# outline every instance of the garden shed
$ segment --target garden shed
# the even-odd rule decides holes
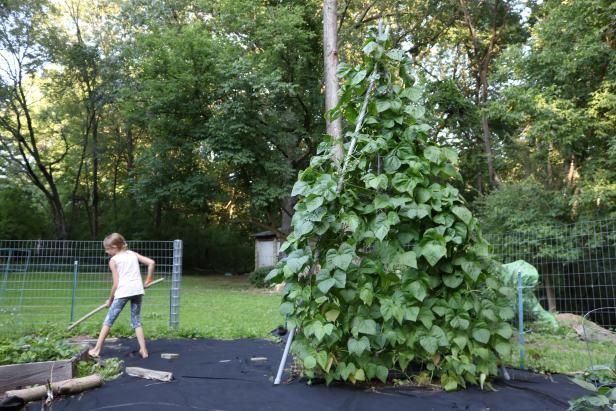
[[[280,242],[273,231],[264,231],[254,234],[255,240],[255,269],[271,266],[275,265],[278,261],[278,253],[280,246]]]

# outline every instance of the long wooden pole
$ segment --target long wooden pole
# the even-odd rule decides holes
[[[89,389],[101,386],[103,383],[103,379],[99,374],[94,374],[89,376],[78,378],[52,383],[51,388],[54,394],[58,395],[63,394],[74,394]],[[27,402],[34,401],[44,398],[47,394],[47,387],[44,385],[34,387],[20,390],[14,390],[5,392],[7,396],[15,396],[20,398]]]
[[[70,325],[66,330],[70,330],[82,322],[86,320],[105,308],[107,307],[106,302],[98,307],[86,314],[82,317]],[[163,281],[164,279],[165,278],[161,278],[156,280],[145,286],[144,287],[144,288],[148,288]]]

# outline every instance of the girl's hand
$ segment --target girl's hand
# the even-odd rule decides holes
[[[111,305],[113,301],[112,297],[111,299],[110,297],[106,302],[105,304],[108,309]]]

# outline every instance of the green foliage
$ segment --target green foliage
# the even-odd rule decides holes
[[[257,287],[262,288],[267,287],[269,284],[265,281],[265,277],[271,272],[274,267],[269,266],[265,267],[261,267],[255,270],[248,275],[249,280],[251,284]]]
[[[0,238],[5,240],[42,238],[46,238],[52,230],[49,221],[49,217],[43,207],[39,198],[31,189],[17,186],[12,184],[8,184],[4,181],[0,180]]]
[[[110,381],[120,377],[123,373],[123,361],[118,358],[107,358],[104,362],[100,363],[94,360],[80,361],[77,364],[77,372],[79,376],[86,376],[94,374],[98,374],[106,381]]]
[[[581,377],[573,378],[573,382],[594,393],[574,400],[569,401],[569,406],[568,411],[612,410],[616,409],[616,357],[614,357],[612,364],[601,366],[595,366]]]
[[[527,179],[521,181],[503,184],[497,189],[488,194],[477,199],[475,205],[478,210],[478,215],[484,231],[493,234],[517,232],[545,232],[548,227],[567,221],[568,204],[561,192],[546,190],[540,183],[533,179]]]
[[[343,116],[352,127],[361,117],[360,109],[366,93],[370,93],[367,113],[358,135],[346,133],[357,140],[356,149],[347,165],[342,191],[338,192],[339,175],[329,156],[333,142],[327,138],[294,185],[292,194],[300,196],[293,219],[294,229],[281,249],[288,255],[265,280],[287,282],[280,312],[289,316],[290,326],[300,327],[293,347],[308,377],[323,375],[327,382],[338,380],[359,382],[376,378],[385,382],[390,369],[407,370],[411,362],[432,373],[448,391],[472,384],[482,384],[486,377],[495,374],[499,358],[509,356],[512,331],[508,322],[513,314],[506,296],[511,294],[499,280],[477,224],[459,192],[451,183],[459,179],[455,151],[429,143],[426,135],[430,127],[422,120],[425,110],[421,102],[422,91],[414,85],[408,59],[401,50],[391,49],[387,34],[372,31],[364,47],[364,63],[360,66],[340,65],[338,72],[343,81],[340,104],[330,114]],[[371,79],[376,79],[373,91],[369,87]]]
[[[69,359],[80,351],[80,346],[69,344],[65,342],[61,335],[55,332],[39,330],[40,335],[26,335],[16,339],[4,338],[0,340],[0,365],[14,364],[65,359]]]

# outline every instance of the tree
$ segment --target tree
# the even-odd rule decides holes
[[[616,73],[613,68],[615,59],[614,32],[610,27],[613,8],[608,1],[574,1],[565,3],[548,1],[534,9],[532,34],[527,49],[512,48],[503,58],[500,71],[501,82],[513,84],[503,88],[501,96],[490,111],[513,131],[514,143],[509,155],[512,167],[524,172],[514,178],[531,176],[544,184],[545,189],[555,191],[567,197],[571,203],[570,218],[595,218],[608,216],[614,212],[613,201],[616,195],[613,170],[615,141],[610,131],[616,128],[614,102],[616,94]]]
[[[49,29],[46,16],[54,10],[44,1],[35,0],[24,2],[16,2],[4,0],[0,13],[0,49],[5,51],[1,56],[5,63],[0,78],[0,154],[10,166],[10,172],[25,175],[44,195],[50,207],[57,238],[63,239],[67,238],[68,231],[63,202],[58,188],[57,177],[61,172],[61,165],[69,150],[67,137],[61,130],[43,126],[45,119],[37,116],[42,104],[36,96],[39,92],[37,81],[47,57],[47,51],[44,45],[44,35]]]

